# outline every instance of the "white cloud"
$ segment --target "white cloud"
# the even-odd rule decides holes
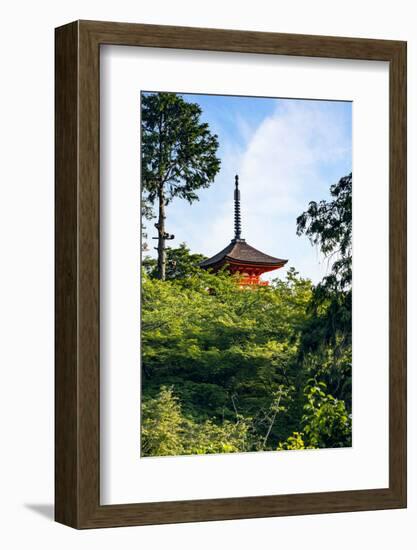
[[[213,255],[225,247],[233,236],[233,200],[234,174],[239,173],[242,201],[242,213],[243,237],[252,245],[266,253],[289,260],[287,268],[265,275],[266,279],[285,276],[286,269],[293,265],[300,274],[317,282],[329,271],[329,265],[311,245],[306,237],[296,235],[296,219],[307,207],[309,201],[329,198],[329,186],[351,169],[350,154],[351,145],[346,130],[346,123],[340,110],[329,107],[328,101],[278,101],[276,110],[257,127],[253,127],[241,112],[235,120],[236,134],[227,138],[219,132],[222,144],[222,163],[220,173],[211,187],[200,192],[201,200],[190,206],[183,200],[175,200],[169,207],[167,229],[176,235],[174,247],[185,241],[192,251]],[[154,227],[150,227],[150,236],[155,233]]]
[[[243,235],[249,243],[267,253],[289,259],[288,266],[294,266],[302,275],[310,277],[317,282],[328,270],[327,262],[322,260],[316,249],[312,248],[306,237],[296,237],[296,217],[305,210],[310,200],[319,200],[327,197],[330,184],[328,167],[349,157],[350,143],[346,143],[346,133],[336,110],[328,110],[325,104],[318,102],[293,101],[286,103],[281,102],[275,112],[264,120],[250,136],[247,127],[240,122],[238,126],[243,127],[247,144],[243,152],[224,155],[222,164],[226,172],[231,191],[234,171],[239,172],[242,200]],[[200,244],[207,253],[213,253],[225,246],[231,233],[232,221],[232,190],[229,203],[218,209],[207,230],[207,238]],[[283,274],[283,270],[272,275]],[[340,172],[337,177],[346,175]]]

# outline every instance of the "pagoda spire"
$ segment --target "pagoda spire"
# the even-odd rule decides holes
[[[268,286],[268,281],[261,281],[260,276],[264,273],[276,270],[281,268],[286,264],[288,260],[274,257],[264,253],[249,245],[241,236],[241,217],[240,202],[239,179],[237,174],[235,178],[234,201],[234,237],[228,245],[222,250],[210,258],[208,258],[199,263],[199,267],[213,271],[215,273],[222,270],[225,265],[230,274],[238,275],[237,282],[240,287],[255,286]]]
[[[239,178],[237,174],[235,177],[234,204],[234,227],[235,233],[234,240],[241,240],[241,220],[240,199],[240,192],[238,187],[239,183]]]

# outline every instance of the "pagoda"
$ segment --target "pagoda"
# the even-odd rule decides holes
[[[258,285],[265,286],[269,284],[267,281],[261,281],[260,276],[264,273],[278,269],[284,266],[288,260],[277,258],[266,254],[249,245],[241,236],[241,220],[240,201],[239,180],[236,174],[235,179],[234,202],[234,237],[226,247],[212,257],[201,262],[199,266],[204,269],[210,269],[215,272],[219,271],[224,265],[231,274],[239,274],[240,278],[239,283],[242,286]]]

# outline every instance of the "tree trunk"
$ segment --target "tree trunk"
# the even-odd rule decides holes
[[[159,205],[158,226],[158,278],[161,280],[165,280],[166,276],[166,259],[165,236],[165,199],[164,194],[162,188],[161,188],[158,194]]]
[[[262,448],[263,449],[265,449],[266,444],[272,429],[273,425],[274,425],[277,414],[278,411],[275,411],[272,418],[271,422],[269,426],[266,434],[263,441]]]

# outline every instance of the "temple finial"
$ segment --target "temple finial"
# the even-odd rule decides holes
[[[241,223],[240,200],[240,192],[238,187],[239,181],[238,175],[236,175],[235,178],[234,204],[234,219],[235,239],[237,240],[241,239]]]

